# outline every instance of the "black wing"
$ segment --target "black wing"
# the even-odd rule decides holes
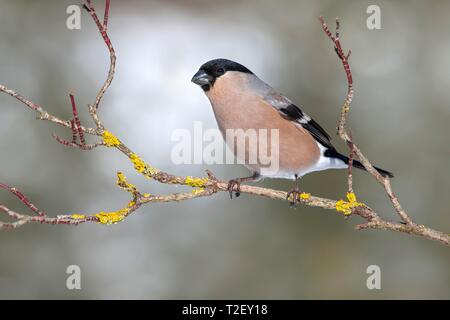
[[[326,148],[334,148],[331,143],[331,139],[327,132],[316,122],[310,117],[306,114],[298,107],[294,104],[287,98],[277,93],[273,89],[263,98],[268,102],[282,114],[287,119],[295,122],[300,125],[309,132],[310,132],[313,137]]]
[[[324,146],[328,148],[333,148],[331,143],[331,139],[327,132],[316,122],[310,117],[303,112],[300,108],[293,104],[291,104],[286,107],[279,108],[279,111],[286,117],[290,120],[298,123],[305,129],[310,132],[313,137],[320,143]]]

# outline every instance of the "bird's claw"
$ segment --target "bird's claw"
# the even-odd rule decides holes
[[[240,196],[240,181],[236,180],[231,180],[228,182],[228,186],[227,189],[230,195],[231,200],[233,197],[233,191],[235,191],[235,196],[238,197]]]
[[[294,188],[287,193],[286,200],[289,200],[290,202],[290,207],[295,207],[296,204],[301,202],[301,198],[300,196],[302,192],[297,188]]]

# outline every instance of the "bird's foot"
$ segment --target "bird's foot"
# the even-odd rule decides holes
[[[239,179],[232,179],[234,180],[229,180],[227,189],[230,195],[231,200],[233,197],[233,191],[235,192],[235,196],[238,197],[240,196],[240,183]]]
[[[302,201],[301,196],[302,192],[297,188],[294,188],[288,192],[286,198],[286,200],[290,201],[290,207],[295,207],[296,204],[301,202]]]

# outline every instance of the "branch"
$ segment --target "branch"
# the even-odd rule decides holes
[[[105,127],[97,114],[102,99],[114,79],[116,58],[114,48],[107,32],[110,6],[110,1],[106,0],[103,23],[98,17],[91,0],[86,0],[84,7],[92,18],[109,52],[110,62],[108,74],[92,105],[89,105],[89,113],[96,128],[82,126],[78,117],[78,111],[73,93],[69,94],[73,115],[72,119],[64,120],[50,114],[41,107],[12,90],[0,84],[0,91],[10,95],[37,113],[40,120],[46,120],[70,129],[72,134],[71,142],[54,135],[55,139],[63,145],[88,150],[101,146],[115,149],[127,156],[135,170],[147,178],[166,184],[182,185],[192,188],[189,192],[154,195],[140,192],[137,187],[130,183],[121,172],[117,173],[117,186],[130,194],[130,201],[119,210],[88,215],[80,213],[59,215],[52,218],[36,207],[17,189],[1,183],[0,188],[7,190],[20,199],[22,203],[33,211],[33,215],[18,213],[0,204],[0,210],[14,222],[0,222],[0,229],[14,229],[30,223],[79,225],[88,222],[107,224],[120,222],[147,203],[181,201],[210,196],[220,192],[228,192],[228,182],[219,180],[209,170],[206,177],[178,176],[159,170],[143,160]],[[348,88],[338,123],[338,135],[349,147],[348,191],[346,200],[335,200],[318,197],[303,193],[299,202],[305,205],[327,209],[346,218],[355,215],[363,219],[364,223],[356,225],[356,229],[372,229],[389,230],[423,237],[450,246],[450,235],[415,223],[402,208],[398,199],[392,190],[390,180],[381,176],[374,168],[355,143],[350,132],[347,128],[347,120],[354,94],[352,74],[349,63],[350,51],[345,54],[339,39],[339,20],[336,18],[336,33],[332,33],[321,16],[320,18],[323,30],[333,43],[336,52],[343,65],[347,80]],[[402,222],[383,220],[376,211],[357,201],[353,190],[352,165],[354,157],[358,158],[367,170],[384,188],[386,193]],[[241,185],[241,193],[285,201],[288,192],[255,186]],[[101,140],[91,144],[86,143],[84,134],[101,137]]]
[[[89,13],[96,24],[99,31],[109,51],[110,57],[110,65],[107,78],[104,83],[97,95],[94,104],[90,107],[91,111],[91,114],[95,114],[98,108],[101,100],[103,96],[109,87],[113,79],[115,71],[115,65],[116,59],[115,52],[109,37],[107,33],[107,28],[109,13],[110,4],[110,0],[106,0],[105,8],[104,19],[103,23],[101,23],[92,4],[91,0],[87,0],[84,7]],[[101,127],[101,123],[96,116],[93,120],[97,120],[96,122],[98,127]]]
[[[338,134],[341,139],[349,145],[351,162],[355,154],[362,163],[367,171],[383,186],[394,208],[401,219],[406,224],[407,229],[418,235],[428,233],[435,231],[414,223],[407,213],[403,209],[397,197],[394,193],[389,178],[385,178],[376,170],[368,159],[354,143],[346,125],[349,111],[354,94],[353,85],[353,80],[349,62],[351,51],[345,54],[340,43],[339,32],[340,25],[338,17],[336,20],[336,31],[334,36],[322,17],[319,17],[323,30],[333,43],[336,52],[343,65],[347,78],[348,92],[341,110],[340,118],[338,124]],[[366,224],[358,226],[359,229],[371,228],[378,229],[384,229],[396,231],[404,230],[395,224],[389,223],[378,217],[375,219],[369,220]],[[445,243],[450,245],[450,236],[441,232],[439,239]],[[352,181],[351,166],[349,166],[349,190],[352,189]]]
[[[32,110],[36,112],[38,119],[42,120],[46,120],[67,128],[71,128],[70,120],[63,120],[49,113],[40,106],[36,104],[25,98],[14,90],[10,89],[4,85],[0,84],[0,92],[3,92],[11,96],[19,101],[25,105]],[[81,127],[81,130],[86,133],[93,135],[97,135],[95,129],[89,128]]]

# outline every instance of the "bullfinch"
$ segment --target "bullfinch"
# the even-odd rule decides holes
[[[295,181],[293,189],[288,193],[288,198],[292,196],[291,204],[299,201],[298,179],[308,173],[329,169],[339,169],[348,168],[349,158],[339,153],[331,143],[330,137],[322,127],[289,99],[279,93],[259,78],[251,71],[243,65],[227,59],[216,59],[204,63],[192,78],[192,82],[200,86],[210,101],[219,128],[224,138],[229,130],[277,130],[278,134],[277,148],[278,160],[278,167],[276,171],[265,170],[259,155],[257,161],[250,162],[248,158],[250,146],[245,141],[232,150],[238,156],[237,149],[242,148],[246,150],[241,154],[241,162],[252,172],[251,176],[230,180],[228,187],[231,197],[234,190],[239,197],[240,182],[255,181],[265,177],[291,179]],[[379,173],[386,177],[393,177],[392,173],[382,169],[376,168]],[[353,166],[360,169],[365,168],[359,161],[353,160]],[[230,146],[230,140],[225,142]],[[261,141],[257,141],[259,147]]]

